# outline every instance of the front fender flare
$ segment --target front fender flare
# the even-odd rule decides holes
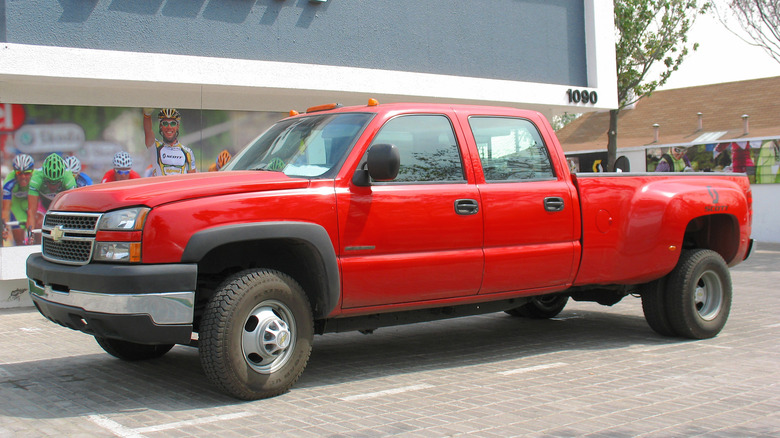
[[[324,317],[331,313],[339,301],[340,295],[340,278],[338,260],[330,236],[325,228],[317,224],[301,222],[264,222],[221,226],[200,231],[194,234],[188,242],[181,258],[182,263],[196,263],[212,250],[226,244],[243,242],[250,240],[293,239],[309,245],[318,255],[325,275],[324,294],[320,297],[323,305],[314,317]]]

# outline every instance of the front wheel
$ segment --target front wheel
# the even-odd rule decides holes
[[[566,295],[546,295],[544,296],[534,297],[527,303],[519,307],[506,311],[509,315],[538,319],[548,319],[557,316],[563,310],[567,303],[569,297]]]
[[[109,354],[120,359],[128,361],[134,361],[154,359],[164,355],[173,348],[174,344],[146,345],[116,339],[100,337],[95,337],[98,344]]]
[[[693,339],[703,339],[715,337],[726,324],[732,300],[732,284],[728,266],[719,254],[711,250],[698,249],[683,252],[677,266],[668,277],[667,285],[666,308],[669,323],[677,335]]]
[[[237,398],[251,400],[275,396],[289,389],[302,373],[310,355],[313,336],[313,320],[310,305],[302,289],[294,279],[280,272],[268,270],[246,270],[235,275],[222,284],[210,301],[204,314],[199,335],[199,353],[204,371],[210,381],[227,393]]]

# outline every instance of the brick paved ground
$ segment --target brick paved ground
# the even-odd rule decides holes
[[[130,436],[134,437],[241,436],[335,436],[340,437],[476,435],[481,437],[530,436],[609,436],[613,437],[720,436],[780,436],[780,284],[780,245],[762,245],[749,261],[733,269],[735,296],[730,321],[718,338],[696,342],[658,337],[645,324],[638,299],[628,298],[611,309],[590,303],[571,303],[555,321],[532,321],[509,317],[503,313],[377,330],[374,335],[335,334],[316,337],[310,365],[292,391],[273,399],[240,403],[217,392],[205,381],[195,349],[177,347],[160,360],[137,363],[122,362],[105,354],[90,337],[52,324],[31,309],[0,311],[0,436]]]

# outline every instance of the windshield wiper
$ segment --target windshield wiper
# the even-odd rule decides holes
[[[267,163],[266,163],[250,169],[248,170],[259,171],[277,172],[281,172],[284,170],[282,169],[272,169],[268,168],[269,164]]]

